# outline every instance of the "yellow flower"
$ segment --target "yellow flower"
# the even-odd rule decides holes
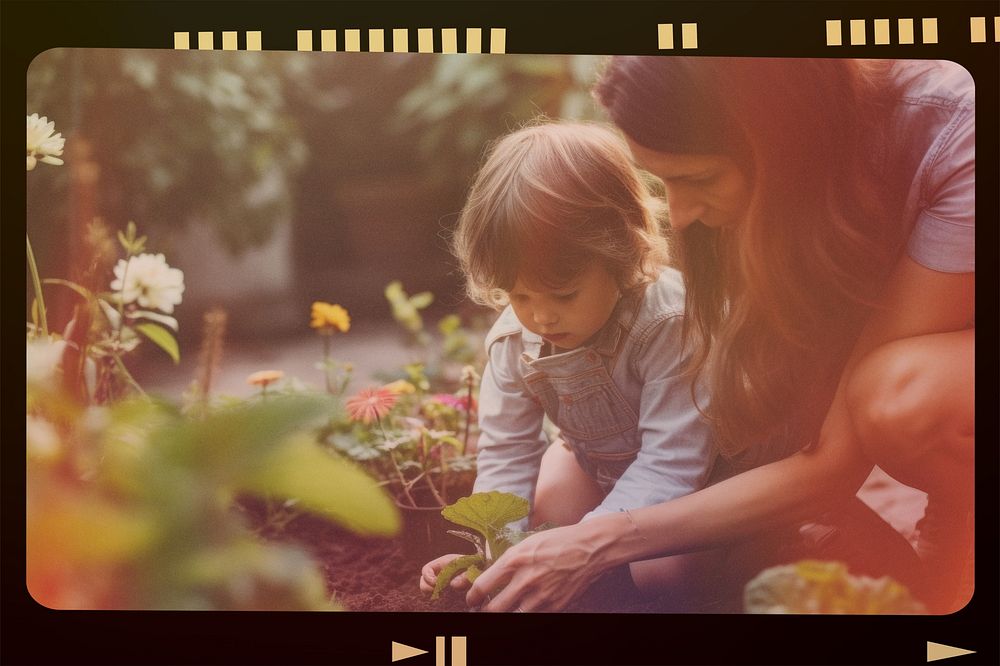
[[[350,327],[350,317],[346,309],[339,305],[317,301],[312,304],[311,314],[312,318],[310,326],[318,330],[322,333],[332,334],[336,330],[343,332],[347,332]]]
[[[415,393],[416,389],[414,385],[406,380],[400,379],[384,386],[383,388],[395,394],[411,394]]]
[[[264,370],[253,373],[246,378],[247,383],[253,386],[258,386],[265,388],[269,385],[283,378],[284,376],[284,372],[279,370]]]

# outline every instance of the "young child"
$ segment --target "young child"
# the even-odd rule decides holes
[[[715,458],[708,425],[696,406],[682,348],[684,293],[679,272],[665,268],[666,250],[649,193],[631,163],[627,146],[611,131],[596,125],[560,123],[526,127],[507,136],[494,145],[471,190],[453,241],[472,300],[504,309],[485,339],[489,360],[483,374],[478,408],[480,430],[476,492],[499,490],[518,494],[532,502],[530,527],[544,523],[571,524],[598,514],[651,505],[690,493],[704,486]],[[550,445],[542,429],[545,415],[559,428],[560,438]],[[426,566],[421,587],[434,584]]]

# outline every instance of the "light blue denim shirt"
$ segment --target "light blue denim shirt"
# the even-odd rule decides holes
[[[475,491],[503,490],[533,500],[541,458],[548,444],[542,425],[546,413],[581,464],[607,494],[602,503],[586,516],[655,504],[693,492],[705,485],[716,456],[707,422],[694,406],[689,379],[681,375],[687,358],[682,353],[684,291],[680,273],[668,268],[652,285],[620,300],[607,323],[590,344],[567,352],[540,357],[544,340],[523,327],[509,306],[502,312],[486,338],[488,361],[482,377],[479,405],[480,437]],[[705,393],[699,393],[699,402],[705,407]]]
[[[975,85],[971,75],[960,65],[947,61],[899,61],[894,66],[894,74],[905,86],[902,100],[896,111],[893,124],[897,149],[887,165],[888,173],[904,178],[907,191],[903,211],[906,220],[913,224],[908,247],[908,255],[923,266],[939,271],[953,273],[975,273]]]

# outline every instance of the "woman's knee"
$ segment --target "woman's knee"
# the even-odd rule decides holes
[[[956,389],[945,387],[937,377],[944,371],[942,358],[936,355],[941,340],[925,341],[920,338],[912,338],[887,344],[875,350],[857,364],[846,386],[846,398],[854,426],[862,447],[872,461],[881,465],[905,465],[924,456],[928,451],[954,435],[955,425],[965,415],[950,413],[966,409],[966,403],[971,404],[972,383],[958,389],[970,391],[970,401],[958,400],[951,393]]]

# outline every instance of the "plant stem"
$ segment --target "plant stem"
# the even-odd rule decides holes
[[[44,337],[48,338],[47,318],[41,283],[38,272],[37,266],[30,241],[26,233],[27,253],[27,257],[37,304],[38,304],[39,321]]]
[[[473,390],[473,380],[471,375],[470,375],[467,382],[467,392],[466,413],[465,426],[463,438],[462,455],[466,454],[469,435],[471,427],[472,404],[473,398],[472,394]]]
[[[115,355],[114,358],[116,365],[123,374],[128,382],[138,393],[145,398],[147,394],[137,382],[128,370],[124,363],[119,356]]]
[[[331,381],[330,349],[331,343],[331,335],[323,335],[323,342],[324,352],[323,350],[324,365],[325,385],[327,393],[332,395],[333,391]]]
[[[399,479],[401,488],[406,498],[412,507],[416,509],[417,505],[410,492],[406,480],[395,458],[394,454],[390,449],[390,459],[393,465],[395,471]]]
[[[446,503],[441,496],[432,482],[430,474],[427,474],[425,478],[428,486],[433,496],[440,506],[446,506]]]

